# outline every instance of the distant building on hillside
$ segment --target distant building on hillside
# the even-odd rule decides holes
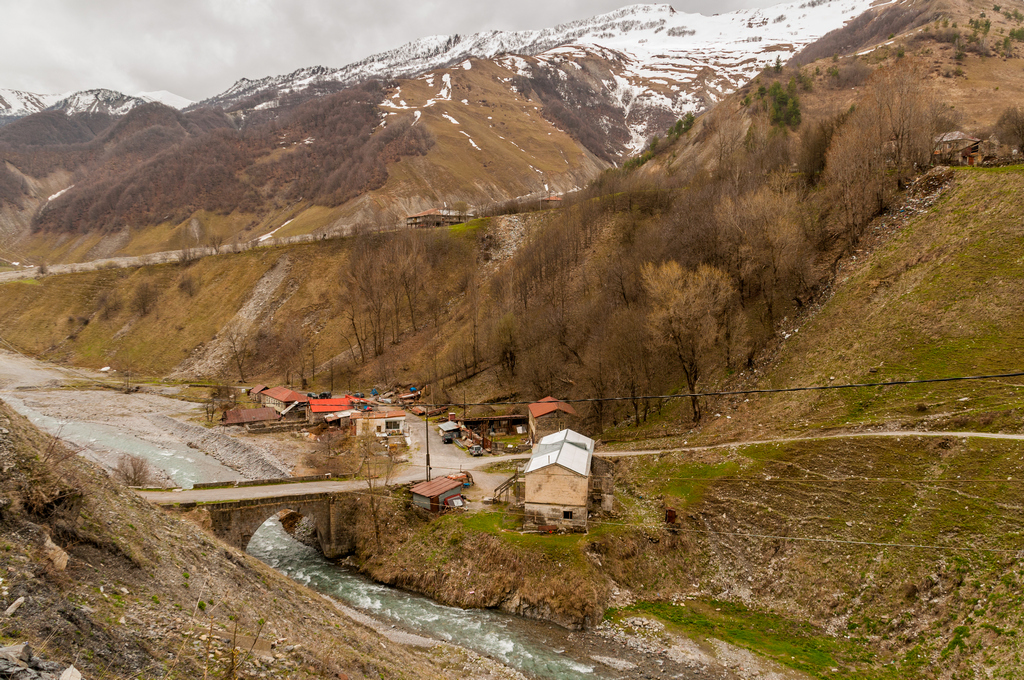
[[[412,215],[406,216],[406,226],[410,228],[426,228],[450,226],[464,222],[467,218],[467,214],[448,209],[431,209],[426,211]]]
[[[551,196],[545,197],[540,200],[540,207],[543,209],[549,209],[561,207],[563,203],[563,198],[559,196]]]
[[[933,147],[933,164],[958,165],[968,165],[972,166],[979,165],[982,159],[981,149],[981,140],[960,131],[955,131],[942,134],[935,137]]]
[[[578,415],[571,405],[549,396],[529,405],[529,418],[528,422],[531,441],[535,444],[545,435],[568,428],[575,424]]]

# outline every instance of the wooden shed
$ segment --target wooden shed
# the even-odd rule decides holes
[[[411,488],[413,503],[419,507],[435,512],[448,507],[452,507],[451,502],[455,497],[461,498],[462,481],[445,477],[441,477],[430,481],[421,482]]]

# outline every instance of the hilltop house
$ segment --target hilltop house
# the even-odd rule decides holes
[[[933,141],[933,162],[938,164],[955,165],[967,165],[974,166],[979,164],[982,159],[980,150],[981,140],[959,131],[943,133],[935,137]]]
[[[529,405],[529,433],[531,441],[536,443],[544,436],[570,427],[575,424],[577,412],[568,404],[549,396]]]
[[[524,528],[553,527],[585,532],[587,527],[592,459],[595,445],[594,440],[571,430],[565,429],[542,438],[535,446],[534,452],[524,470],[525,484],[525,505]]]
[[[450,226],[464,222],[466,218],[465,213],[460,213],[456,211],[447,209],[431,209],[426,211],[412,215],[406,216],[406,226],[409,228],[426,228]]]

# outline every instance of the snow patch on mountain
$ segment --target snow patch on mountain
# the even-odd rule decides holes
[[[55,95],[41,94],[9,89],[0,89],[0,119],[12,120],[45,110],[67,96],[67,93]]]
[[[700,79],[711,80],[711,92],[728,92],[780,57],[784,62],[800,49],[870,8],[877,0],[827,0],[820,2],[798,0],[768,8],[748,9],[712,16],[675,11],[670,5],[631,5],[613,12],[544,29],[524,31],[486,31],[470,35],[429,36],[340,68],[310,67],[289,74],[253,80],[241,79],[225,92],[203,102],[228,107],[262,91],[273,89],[281,96],[318,82],[356,83],[371,78],[413,78],[429,71],[461,65],[465,69],[471,58],[490,59],[508,54],[516,72],[524,75],[529,64],[520,57],[541,55],[555,48],[571,45],[608,49],[628,57],[634,65],[629,74],[632,78],[652,77],[686,86]]]
[[[147,102],[158,102],[170,107],[180,110],[192,105],[193,101],[165,90],[160,90],[149,92],[140,92],[134,96]]]

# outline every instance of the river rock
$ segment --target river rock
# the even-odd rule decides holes
[[[7,608],[5,612],[5,616],[9,617],[13,616],[17,609],[23,605],[25,601],[25,597],[19,597]]]
[[[59,680],[82,680],[82,675],[73,665],[66,668],[61,675]]]
[[[33,652],[28,643],[20,643],[13,645],[7,646],[0,648],[0,654],[11,659],[9,660],[16,661],[29,662],[32,657]]]
[[[50,537],[46,536],[43,547],[44,553],[46,557],[57,571],[64,571],[67,565],[69,558],[68,553],[54,543]]]

